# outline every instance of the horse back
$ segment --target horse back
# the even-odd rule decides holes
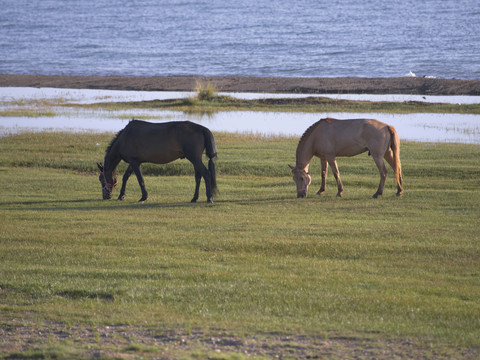
[[[122,137],[118,142],[119,151],[123,160],[127,162],[134,160],[140,162],[149,162],[161,164],[168,163],[179,158],[190,157],[193,153],[198,152],[202,153],[205,146],[204,135],[201,126],[188,121],[182,122],[152,123],[138,120],[132,120],[127,126],[122,133]]]
[[[320,148],[315,152],[337,156],[354,156],[366,151],[385,151],[388,146],[390,138],[390,133],[386,124],[374,119],[359,119],[339,120],[330,118],[320,122],[315,133],[316,139],[315,144]]]

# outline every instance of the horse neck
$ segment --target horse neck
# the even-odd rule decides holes
[[[104,173],[112,176],[113,177],[115,170],[121,159],[120,158],[117,151],[115,150],[115,146],[112,146],[108,151],[105,156],[104,163]]]
[[[296,153],[296,167],[299,169],[303,169],[308,172],[310,162],[313,157],[313,153],[312,138],[311,133],[309,134],[305,134],[301,139],[298,145]]]

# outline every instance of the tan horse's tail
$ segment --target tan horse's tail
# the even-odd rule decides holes
[[[394,170],[396,178],[398,190],[396,195],[401,195],[403,192],[403,178],[401,166],[400,155],[400,141],[398,135],[396,131],[393,126],[388,126],[389,131],[391,135],[390,146],[393,153],[394,166]]]

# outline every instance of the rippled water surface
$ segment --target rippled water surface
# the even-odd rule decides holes
[[[49,0],[41,1],[16,0],[3,0],[0,6],[0,73],[103,75],[245,75],[268,76],[348,76],[379,77],[402,76],[412,72],[420,76],[434,76],[447,78],[480,79],[480,2],[476,0],[423,0],[383,1],[379,0],[305,1],[204,0],[192,1],[179,0],[169,1],[86,0],[82,1]]]

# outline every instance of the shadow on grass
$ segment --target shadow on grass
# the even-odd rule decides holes
[[[86,211],[99,210],[134,209],[143,208],[147,209],[156,208],[166,208],[193,207],[201,204],[198,204],[186,202],[187,203],[169,203],[139,202],[126,204],[118,202],[110,201],[107,206],[103,200],[46,200],[44,201],[24,201],[0,203],[0,209],[12,211],[17,210],[49,211],[83,210]],[[85,204],[85,206],[78,205],[80,204]]]
[[[59,211],[78,210],[83,211],[102,210],[134,209],[177,208],[215,207],[216,204],[237,204],[241,205],[270,203],[289,202],[293,200],[301,201],[292,196],[283,196],[278,197],[271,197],[252,199],[238,199],[218,200],[211,204],[207,204],[206,201],[199,201],[195,203],[188,202],[173,202],[169,203],[163,202],[147,202],[124,203],[122,201],[112,200],[108,201],[88,199],[76,200],[53,200],[31,201],[5,202],[0,204],[0,210],[15,211],[21,210],[40,211]],[[80,205],[85,203],[85,207]]]

